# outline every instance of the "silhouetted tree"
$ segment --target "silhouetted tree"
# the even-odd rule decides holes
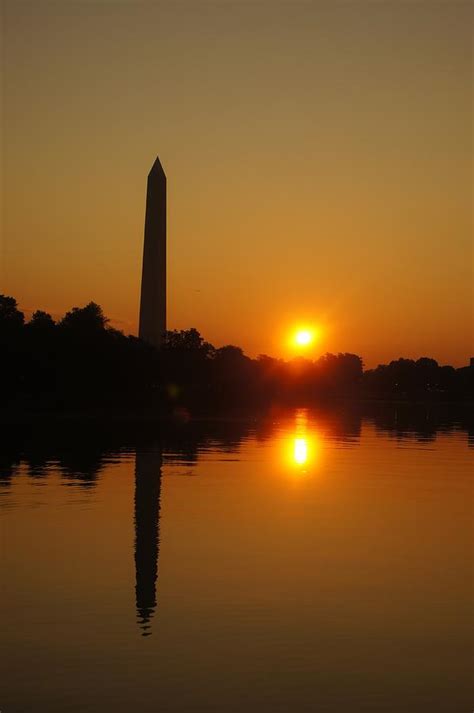
[[[41,310],[36,310],[33,314],[28,326],[36,330],[40,330],[44,332],[50,332],[57,325],[53,319],[50,314],[45,312]]]
[[[0,295],[0,401],[8,402],[16,394],[20,392],[25,381],[27,358],[27,351],[25,347],[24,332],[24,314],[18,309],[16,300],[12,296]]]
[[[18,309],[16,300],[12,297],[4,295],[0,295],[0,332],[5,333],[12,333],[12,331],[17,331],[24,325],[24,314]]]
[[[214,388],[216,396],[219,400],[245,401],[257,399],[258,395],[257,370],[255,362],[245,355],[239,346],[227,345],[215,350],[213,357],[212,370]]]
[[[104,315],[101,307],[93,302],[89,302],[86,306],[81,308],[75,307],[70,311],[66,313],[59,326],[65,329],[74,331],[81,334],[90,334],[96,332],[105,330],[106,326],[109,321]]]
[[[194,328],[179,331],[177,330],[166,331],[164,339],[163,350],[176,352],[178,351],[190,353],[199,353],[203,356],[207,357],[212,356],[214,349],[212,345],[205,341],[199,332]]]

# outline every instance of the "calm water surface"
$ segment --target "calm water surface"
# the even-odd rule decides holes
[[[387,419],[361,419],[354,415],[295,410],[261,419],[184,425],[112,444],[98,436],[46,437],[22,447],[10,444],[10,459],[3,457],[0,501],[4,582],[2,588],[2,713],[199,712],[280,713],[316,712],[471,713],[474,707],[470,674],[473,658],[472,613],[472,438],[461,424],[400,424],[396,412]]]

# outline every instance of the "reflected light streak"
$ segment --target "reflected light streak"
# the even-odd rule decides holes
[[[286,462],[301,474],[306,473],[308,468],[315,464],[320,448],[320,437],[316,433],[308,431],[308,416],[305,409],[301,409],[296,412],[295,419],[294,431],[285,442]]]
[[[295,438],[294,443],[294,460],[298,465],[302,465],[306,463],[308,459],[308,444],[306,438]]]

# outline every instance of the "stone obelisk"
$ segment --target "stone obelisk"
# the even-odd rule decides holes
[[[139,326],[139,337],[156,347],[160,347],[166,328],[166,181],[166,177],[158,157],[157,157],[148,176],[147,189],[142,275]]]

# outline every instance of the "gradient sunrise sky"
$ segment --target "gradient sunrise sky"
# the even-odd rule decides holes
[[[158,153],[168,177],[169,254],[168,269],[169,328],[197,327],[214,345],[239,344],[251,356],[261,353],[287,357],[286,337],[295,324],[318,324],[322,336],[312,355],[330,350],[360,353],[368,367],[401,356],[433,356],[443,363],[463,365],[474,352],[472,314],[472,35],[473,5],[469,2],[396,1],[308,2],[95,1],[7,1],[2,3],[2,256],[0,292],[13,295],[28,315],[38,307],[59,316],[67,309],[94,299],[119,328],[136,334],[141,266],[146,175]]]

